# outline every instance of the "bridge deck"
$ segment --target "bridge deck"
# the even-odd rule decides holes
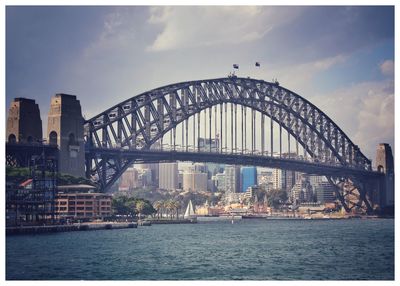
[[[376,178],[384,175],[378,172],[359,169],[338,165],[330,165],[322,163],[312,162],[303,160],[264,156],[260,155],[243,154],[239,153],[195,152],[172,151],[150,150],[133,150],[102,148],[92,148],[85,151],[89,153],[112,157],[117,156],[124,159],[133,160],[138,163],[162,162],[181,161],[207,162],[212,163],[230,164],[254,166],[274,168],[284,169],[317,175],[332,176],[368,176]]]

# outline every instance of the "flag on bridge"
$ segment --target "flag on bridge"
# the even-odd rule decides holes
[[[260,67],[260,63],[258,62],[256,62],[255,65],[256,67]]]
[[[237,64],[233,64],[233,68],[235,69],[239,69],[239,65]]]

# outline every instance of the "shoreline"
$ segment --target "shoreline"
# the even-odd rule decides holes
[[[104,222],[100,223],[85,223],[65,225],[48,225],[26,226],[20,226],[6,227],[6,235],[17,235],[30,234],[53,233],[61,232],[78,231],[85,231],[98,230],[107,229],[105,230],[113,229],[136,228],[138,227],[138,223],[134,222],[126,223],[115,223]]]
[[[55,225],[20,226],[6,227],[6,235],[15,235],[34,234],[51,233],[75,231],[109,230],[116,229],[136,228],[139,226],[150,226],[153,224],[192,224],[208,222],[213,222],[232,219],[230,217],[220,216],[199,216],[192,219],[174,219],[172,220],[162,219],[144,220],[136,222],[104,222],[78,223],[67,225],[63,224]],[[305,221],[314,220],[338,220],[361,219],[394,219],[394,217],[366,216],[327,217],[300,217],[278,216],[262,216],[258,217],[255,216],[251,217],[240,218],[240,220],[250,220],[255,219],[268,221],[281,220],[307,220]]]

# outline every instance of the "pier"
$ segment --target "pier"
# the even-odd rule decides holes
[[[66,225],[53,225],[33,226],[29,226],[7,227],[6,230],[6,235],[29,234],[51,233],[73,231],[88,231],[93,230],[114,229],[135,228],[139,225],[135,222],[123,223],[110,223],[86,223]]]

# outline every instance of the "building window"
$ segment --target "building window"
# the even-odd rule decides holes
[[[57,145],[57,132],[53,131],[51,131],[49,135],[49,144],[52,145]]]
[[[14,134],[10,134],[8,138],[8,143],[16,143],[16,136]]]

